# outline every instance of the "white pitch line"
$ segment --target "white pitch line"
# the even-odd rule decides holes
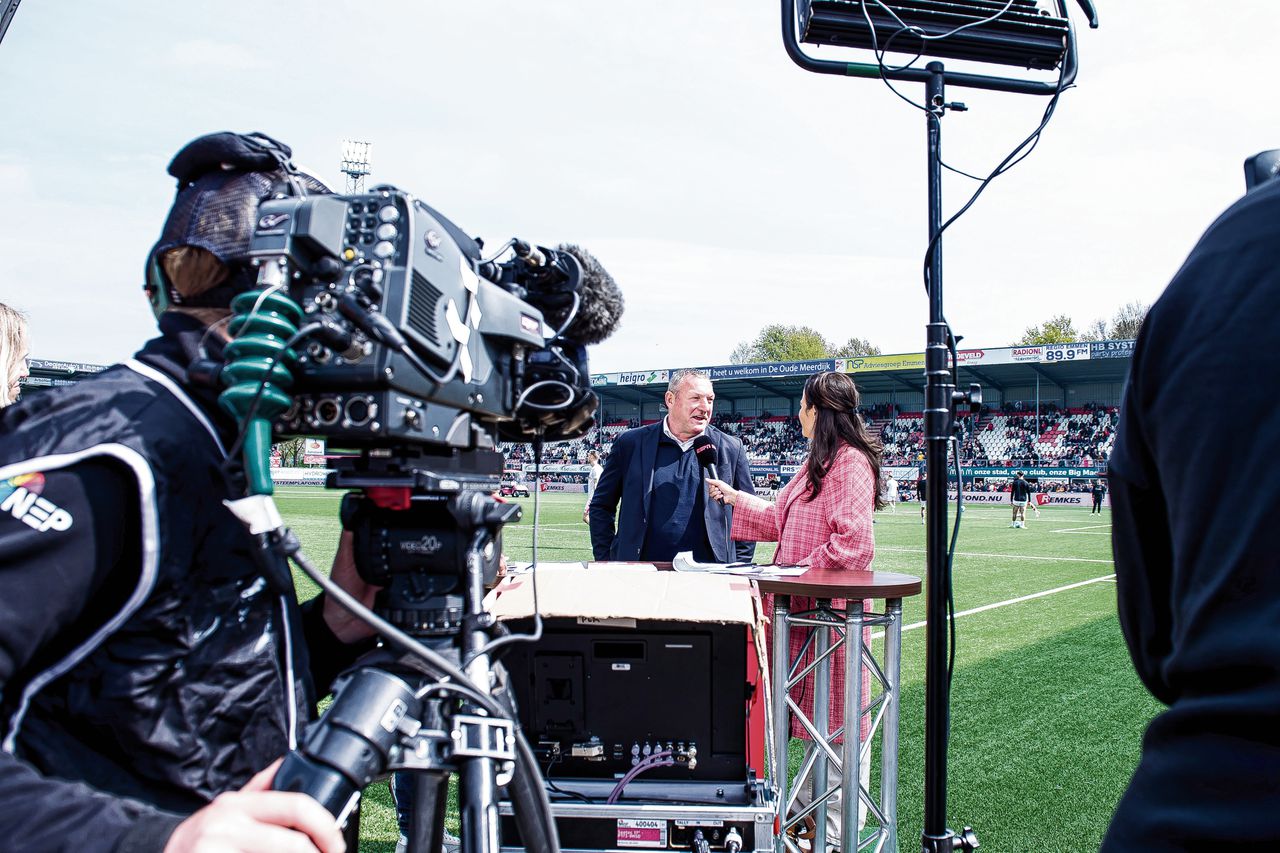
[[[1036,556],[1017,554],[1002,554],[967,552],[956,552],[956,556],[973,557],[1002,558],[1024,560],[1039,560],[1061,562],[1073,562],[1096,563],[1114,565],[1114,561],[1098,559],[1042,556]],[[923,554],[928,553],[923,549],[915,549],[878,546],[876,551]]]
[[[1111,524],[1098,524],[1078,527],[1055,529],[1048,532],[1055,533],[1074,533],[1080,535],[1110,535]],[[1106,528],[1106,532],[1098,532],[1100,528]]]
[[[956,613],[954,619],[1012,605],[1093,584],[1103,582],[1115,582],[1116,574],[1111,574],[1031,594],[974,608]],[[903,626],[902,632],[918,629],[926,626],[927,622],[922,621]],[[879,631],[872,634],[873,640],[884,636],[884,631]]]

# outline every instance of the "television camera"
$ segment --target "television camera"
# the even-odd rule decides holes
[[[486,259],[481,244],[422,201],[389,185],[356,196],[288,194],[261,202],[248,254],[258,285],[233,299],[220,402],[242,421],[248,493],[270,495],[270,478],[262,464],[273,436],[322,436],[350,453],[336,458],[326,486],[344,490],[342,524],[354,535],[356,568],[367,582],[383,587],[368,618],[385,638],[411,654],[377,651],[337,684],[334,703],[280,768],[273,787],[309,793],[343,822],[365,786],[390,770],[416,771],[412,849],[439,850],[447,777],[459,772],[463,851],[498,849],[497,787],[505,783],[519,817],[521,835],[555,850],[555,834],[536,764],[509,710],[490,695],[501,679],[489,656],[503,641],[481,602],[501,560],[501,527],[520,518],[520,506],[495,500],[503,466],[497,440],[541,443],[578,437],[590,428],[598,400],[591,390],[585,347],[610,335],[623,308],[617,286],[591,255],[574,246],[542,247],[514,239]],[[298,555],[296,539],[272,546],[293,559],[337,598],[344,597]]]

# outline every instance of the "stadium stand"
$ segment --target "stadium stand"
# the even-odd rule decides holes
[[[1113,443],[1118,414],[1116,407],[1089,404],[1083,407],[1063,410],[1052,407],[1039,412],[983,409],[976,421],[967,417],[961,420],[961,464],[1010,468],[1067,466],[1087,468],[1106,464]],[[749,463],[755,467],[799,465],[808,449],[795,416],[717,414],[712,418],[716,427],[741,439],[746,449]],[[922,412],[894,412],[878,407],[862,411],[871,434],[879,436],[885,449],[884,465],[913,466],[923,463],[925,450]],[[631,425],[627,422],[615,422],[592,430],[583,438],[546,447],[542,464],[585,464],[587,451],[596,450],[606,457],[616,436]],[[526,445],[507,444],[500,446],[510,465],[532,464],[532,450]],[[585,482],[585,474],[556,472],[556,482]]]
[[[962,464],[987,468],[1072,468],[1080,472],[1060,479],[1040,478],[1047,488],[1083,488],[1083,480],[1106,468],[1119,416],[1116,406],[1131,357],[1132,341],[1112,341],[1070,345],[1082,360],[1052,358],[1048,347],[964,351],[958,381],[982,381],[994,405],[984,408],[976,418],[961,417],[959,438]],[[740,365],[706,369],[716,374],[716,426],[742,440],[760,486],[771,488],[786,480],[808,451],[795,412],[805,375],[813,369],[843,369],[838,361],[791,364]],[[602,399],[602,422],[581,439],[545,446],[542,461],[544,466],[583,466],[583,471],[550,470],[545,473],[561,482],[585,484],[586,454],[594,449],[606,457],[616,436],[627,429],[654,422],[662,416],[663,371],[630,374],[603,374],[592,379]],[[861,411],[870,431],[883,441],[885,466],[916,467],[924,463],[924,426],[918,369],[894,365],[869,371],[865,363],[854,371],[868,405]],[[104,369],[100,365],[31,359],[31,376],[23,382],[25,392],[71,383]],[[529,445],[501,444],[508,468],[532,468],[533,454]],[[972,488],[1000,488],[1007,478],[987,476],[972,484]],[[1103,402],[1065,406],[1071,395]],[[1042,381],[1051,390],[1049,399],[1039,398]],[[910,357],[884,356],[885,363],[901,361]],[[750,376],[733,378],[734,370]]]

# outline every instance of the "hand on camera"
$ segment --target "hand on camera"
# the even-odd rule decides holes
[[[731,506],[735,505],[741,493],[722,481],[711,478],[707,478],[708,489],[710,497],[714,500],[726,505]]]
[[[367,607],[372,609],[375,597],[380,588],[366,583],[359,575],[354,560],[354,533],[343,530],[330,575],[333,581]],[[323,614],[327,626],[339,640],[345,643],[351,643],[373,636],[375,632],[370,626],[334,600],[325,599]]]
[[[244,853],[267,850],[283,853],[319,851],[323,853],[345,853],[345,841],[332,815],[306,794],[270,790],[270,785],[280,764],[278,760],[256,775],[240,791],[223,793],[177,826],[164,849],[164,853]]]

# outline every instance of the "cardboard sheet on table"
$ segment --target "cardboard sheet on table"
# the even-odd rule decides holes
[[[636,570],[630,567],[616,567],[600,564],[592,568],[571,569],[567,567],[537,575],[539,609],[544,617],[584,617],[594,619],[626,619],[752,624],[756,622],[756,597],[749,581],[731,576]],[[506,578],[486,596],[486,609],[499,619],[523,618],[533,615],[533,575],[524,573]]]

